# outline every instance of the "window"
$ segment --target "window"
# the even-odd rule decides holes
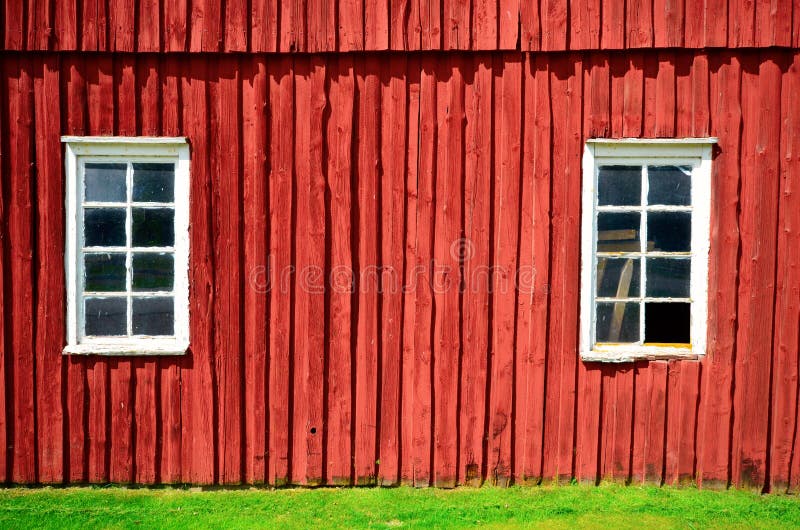
[[[120,355],[184,354],[189,345],[188,268],[189,148],[184,138],[62,137],[66,147],[66,213],[67,344],[64,353]]]
[[[618,362],[640,359],[678,358],[697,358],[705,354],[707,310],[711,147],[716,139],[625,140],[588,140],[583,161],[581,317],[581,355],[584,360]]]

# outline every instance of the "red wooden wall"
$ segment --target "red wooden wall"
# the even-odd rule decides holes
[[[0,277],[0,448],[0,480],[10,482],[140,482],[454,485],[579,479],[739,486],[773,490],[800,489],[798,445],[798,333],[800,301],[800,52],[773,49],[758,51],[573,52],[529,55],[518,52],[267,56],[4,54],[0,98]],[[719,136],[714,165],[709,352],[704,360],[609,365],[585,364],[577,357],[581,156],[584,138],[701,136]],[[184,357],[140,358],[64,357],[63,183],[61,135],[187,135],[191,144],[191,353]],[[351,293],[347,275],[335,274],[337,288],[319,289],[315,274],[274,277],[272,290],[265,289],[267,264],[275,271],[391,268],[410,290],[391,289],[375,274],[360,275]],[[513,289],[515,270],[523,271],[523,288]]]
[[[440,0],[190,0],[7,0],[0,10],[0,42],[10,50],[159,51],[202,51],[307,52],[373,50],[485,50],[550,51],[640,48],[675,48],[800,46],[800,2],[794,0]]]

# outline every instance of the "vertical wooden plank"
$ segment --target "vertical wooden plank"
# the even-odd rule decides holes
[[[516,280],[519,298],[517,311],[516,414],[514,476],[517,483],[536,483],[541,479],[543,418],[544,414],[545,367],[547,324],[547,300],[549,265],[550,223],[550,113],[549,75],[546,63],[528,56],[523,67],[524,96],[522,178],[522,197],[520,231],[520,257]]]
[[[578,50],[583,49],[598,49],[600,45],[601,18],[600,13],[602,3],[601,0],[573,0],[569,3],[570,21],[570,49]]]
[[[741,249],[739,266],[737,346],[734,395],[734,432],[731,461],[733,483],[748,488],[761,489],[765,481],[768,420],[773,306],[774,301],[777,216],[777,202],[779,187],[778,160],[780,129],[780,70],[770,57],[753,55],[744,57],[741,88],[743,115],[741,165],[741,207],[739,217],[741,236]]]
[[[63,358],[61,353],[64,338],[64,277],[63,256],[60,244],[64,230],[63,199],[63,186],[60,137],[61,126],[59,57],[50,56],[38,63],[34,82],[35,96],[35,109],[37,188],[36,225],[40,234],[37,239],[37,271],[36,360],[37,437],[39,441],[38,478],[41,483],[55,483],[64,481],[64,449],[62,395]]]
[[[419,6],[419,15],[421,30],[421,49],[426,50],[438,50],[442,48],[442,16],[440,0],[418,0]]]
[[[625,0],[600,0],[601,27],[600,34],[600,45],[601,49],[622,49],[625,45]]]
[[[136,51],[141,52],[156,52],[161,51],[161,34],[162,28],[161,26],[163,18],[160,16],[161,4],[160,0],[139,0],[135,17],[138,22],[136,25],[136,31],[134,35]],[[133,33],[134,24],[131,24],[131,32]]]
[[[676,54],[676,66],[675,101],[685,102],[676,107],[676,134],[680,137],[698,137],[709,136],[709,83],[708,56],[700,52],[699,54]]]
[[[567,30],[568,0],[545,0],[541,2],[541,49],[544,51],[561,51],[567,49]],[[507,49],[514,44],[505,38],[501,27],[501,47]],[[507,19],[506,24],[510,25],[511,21]],[[509,16],[504,12],[505,18]]]
[[[189,50],[193,52],[215,52],[220,51],[223,38],[223,29],[221,26],[223,17],[220,11],[222,4],[221,0],[194,0],[190,2],[191,10],[189,16],[190,34]]]
[[[338,3],[338,47],[339,51],[355,51],[364,49],[364,42],[363,11],[364,7],[363,0],[340,0]]]
[[[55,6],[54,23],[54,41],[51,47],[62,51],[78,49],[77,10],[77,0],[66,0],[57,2]]]
[[[541,29],[539,6],[539,2],[521,2],[519,15],[520,21],[520,51],[535,51],[540,49]],[[490,2],[475,2],[474,6],[485,4],[494,4]],[[582,31],[579,29],[573,28],[571,23],[571,32]],[[575,12],[572,16],[573,22],[575,19]],[[477,36],[473,36],[473,42],[475,42]],[[575,42],[574,36],[570,38]]]
[[[4,18],[5,27],[4,28],[4,49],[11,50],[20,50],[24,49],[26,43],[25,38],[25,19],[23,14],[25,11],[25,2],[22,0],[11,0],[5,3]]]
[[[161,409],[156,412],[156,438],[155,473],[157,481],[164,483],[175,483],[180,481],[182,475],[181,460],[181,408],[181,367],[183,359],[166,358],[158,360],[154,377],[155,405]],[[159,76],[161,84],[161,133],[167,136],[177,136],[184,133],[182,117],[180,86],[184,61],[181,57],[171,55],[161,58]],[[142,134],[149,134],[156,126],[154,119],[147,119],[147,113],[142,111]],[[156,65],[151,62],[147,69],[150,73],[156,70]],[[149,379],[150,373],[145,369],[145,378]],[[142,409],[137,401],[136,410]],[[137,419],[137,436],[139,432],[139,423]],[[137,440],[137,449],[142,442]],[[155,76],[151,73],[149,79]],[[137,468],[138,473],[141,464]]]
[[[51,2],[41,1],[28,1],[28,13],[27,50],[35,50],[44,51],[50,49],[50,45],[54,36],[54,29],[51,22],[52,18],[52,10],[56,8]]]
[[[732,48],[745,47],[752,47],[755,43],[755,6],[756,2],[749,0],[729,0],[728,5],[728,18],[729,22],[728,31],[728,46]]]
[[[628,56],[628,68],[625,73],[623,82],[622,121],[622,137],[638,137],[642,134],[643,128],[642,103],[644,95],[643,83],[645,62],[643,53],[639,52],[631,52]]]
[[[498,0],[499,49],[504,50],[516,50],[518,46],[519,30],[519,22],[520,0]],[[553,30],[554,38],[559,40],[565,38],[566,28],[566,0],[559,4],[557,9],[552,10],[551,14],[553,15],[550,21],[554,29]],[[551,27],[543,22],[546,17],[542,16],[543,21],[542,25],[545,30]],[[546,36],[544,30],[542,34],[543,40],[543,49]]]
[[[267,349],[269,331],[266,325],[269,309],[267,303],[268,246],[267,201],[267,123],[266,107],[267,103],[266,67],[264,58],[252,57],[243,68],[242,92],[243,126],[242,135],[244,155],[243,159],[244,275],[245,280],[243,325],[244,341],[244,397],[245,433],[244,452],[245,470],[244,483],[264,483],[266,475],[265,463],[267,422],[266,411]]]
[[[800,176],[800,111],[796,102],[800,94],[800,54],[795,54],[792,64],[783,72],[781,95],[780,194],[779,205],[775,314],[773,357],[772,425],[771,446],[770,489],[774,492],[788,492],[792,470],[794,433],[797,428],[798,361],[796,349],[800,336],[797,323],[800,315],[800,258],[796,251],[800,246],[800,205],[798,199],[797,187]]]
[[[719,138],[719,150],[712,166],[712,181],[717,183],[712,187],[711,210],[711,245],[709,263],[709,317],[707,353],[702,370],[703,385],[700,404],[700,424],[698,430],[698,472],[700,484],[704,487],[726,487],[729,479],[728,458],[730,451],[730,433],[732,416],[731,390],[735,354],[737,293],[730,287],[737,284],[738,256],[740,246],[738,217],[740,176],[739,167],[739,133],[741,125],[740,79],[741,69],[738,58],[727,53],[710,57],[710,101],[711,135]]]
[[[251,26],[250,41],[250,51],[255,52],[277,52],[278,15],[278,0],[265,0],[256,2],[251,5],[250,21]]]
[[[704,47],[705,37],[705,30],[707,23],[705,18],[707,2],[692,2],[690,1],[685,3],[685,23],[684,46],[687,48],[700,48]]]
[[[307,26],[307,36],[308,52],[314,52],[335,51],[336,47],[336,38],[335,15],[336,4],[332,1],[326,0],[308,0],[306,6],[307,10],[305,15]],[[361,18],[357,22],[350,22],[361,24]]]
[[[0,342],[3,346],[0,350],[0,442],[3,449],[0,453],[0,481],[9,482],[8,451],[10,434],[9,429],[10,420],[8,416],[7,397],[9,384],[6,367],[8,362],[9,354],[6,347],[7,323],[10,319],[6,315],[6,294],[7,271],[11,257],[8,251],[6,226],[7,227],[6,198],[11,193],[6,184],[12,169],[8,162],[7,137],[9,133],[6,126],[9,121],[4,98],[0,112],[0,180],[0,235],[0,305],[3,309],[0,313]],[[0,86],[0,92],[6,99],[9,92],[7,83],[3,82]],[[4,64],[1,69],[4,74],[8,67]]]
[[[754,24],[755,40],[755,46],[761,47],[780,46],[790,46],[791,40],[792,9],[791,0],[761,0],[755,2],[755,20]]]
[[[600,366],[583,362],[578,362],[578,376],[576,433],[575,477],[580,483],[593,484],[598,480],[600,439],[602,395],[601,391],[602,379],[602,371]],[[610,105],[610,69],[608,56],[604,54],[592,54],[584,65],[584,88],[583,92],[584,114],[583,133],[586,138],[605,137],[610,133],[609,119]]]
[[[664,137],[669,138],[675,136],[676,86],[676,55],[668,51],[658,53],[657,58],[656,98],[655,113],[655,128],[654,133],[656,137]],[[688,64],[680,57],[680,66],[688,71]]]
[[[654,41],[656,47],[679,47],[683,46],[684,38],[684,0],[653,0],[653,7]]]
[[[269,341],[269,439],[267,481],[277,486],[289,482],[290,434],[291,425],[289,404],[290,380],[290,324],[292,316],[290,302],[291,277],[287,274],[292,266],[292,229],[291,220],[293,215],[293,146],[294,130],[293,115],[294,97],[293,60],[289,57],[282,57],[278,60],[269,62],[271,128],[270,132],[269,223],[269,249],[272,260],[270,264]]]
[[[214,426],[215,392],[212,375],[214,337],[213,314],[213,287],[215,279],[211,214],[211,175],[209,165],[209,150],[213,144],[209,136],[209,119],[207,78],[209,73],[207,58],[198,56],[191,58],[188,64],[194,75],[182,78],[183,120],[186,134],[191,143],[191,188],[192,206],[190,214],[190,244],[192,250],[190,256],[190,302],[192,347],[181,365],[181,481],[204,484],[213,483],[217,448],[215,443]]]
[[[638,365],[636,376],[636,401],[633,454],[633,475],[637,482],[643,482],[655,484],[661,484],[663,478],[665,450],[665,434],[667,410],[667,395],[668,363],[661,361],[650,361],[646,367]]]
[[[472,2],[468,0],[443,0],[444,20],[443,48],[448,50],[453,49],[470,49],[470,5]]]
[[[326,102],[324,90],[325,69],[320,58],[316,57],[311,60],[295,63],[295,78],[297,99],[296,112],[295,166],[297,187],[296,242],[296,263],[298,274],[295,290],[294,378],[292,470],[292,482],[304,484],[319,484],[322,479],[322,440],[324,435],[322,420],[322,383],[324,352],[324,327],[318,325],[324,318],[324,260],[325,238],[324,196],[324,183],[321,170],[322,158],[322,116]]]
[[[163,50],[170,52],[186,51],[187,47],[187,30],[190,26],[190,19],[188,15],[187,0],[174,0],[167,2],[160,2],[163,7]]]
[[[414,335],[413,432],[413,479],[416,486],[430,485],[432,452],[432,342],[432,269],[435,201],[434,196],[436,153],[436,105],[435,62],[431,56],[422,58],[420,83],[419,134],[419,144],[417,186],[418,201],[417,206],[417,225],[416,274],[414,279],[416,288],[416,323]]]
[[[442,156],[437,157],[435,192],[436,196],[433,276],[434,304],[433,340],[434,454],[433,485],[444,487],[454,487],[456,483],[458,440],[457,414],[458,400],[458,379],[461,345],[460,337],[461,313],[460,296],[462,261],[460,256],[463,243],[461,236],[462,183],[464,175],[462,144],[464,115],[464,92],[463,67],[458,61],[441,61],[437,73],[437,150]]]
[[[355,85],[353,59],[352,55],[341,55],[331,67],[329,96],[331,113],[328,122],[327,140],[328,152],[329,221],[332,228],[330,238],[330,277],[328,359],[328,403],[326,480],[334,485],[350,485],[353,449],[351,425],[352,419],[351,309],[353,293],[352,242],[351,214],[352,142],[354,91]]]
[[[729,0],[705,0],[705,21],[713,21],[713,23],[704,23],[704,46],[709,47],[724,47],[728,44],[729,14]]]
[[[135,36],[134,27],[134,19],[136,15],[134,0],[109,0],[108,5],[108,51],[129,52],[134,50]],[[152,22],[144,25],[152,28]],[[157,19],[154,25],[158,25]]]
[[[12,456],[11,481],[18,483],[35,482],[37,477],[36,462],[37,445],[34,400],[35,371],[34,328],[33,324],[36,307],[34,297],[35,286],[33,270],[33,197],[36,191],[32,169],[34,92],[32,61],[21,58],[6,62],[7,106],[6,117],[15,125],[8,130],[8,158],[9,162],[7,232],[10,295],[10,323],[6,345],[10,347],[10,370],[10,391],[6,386],[6,397],[11,400],[13,419],[9,419],[10,439],[8,449]]]
[[[564,61],[551,67],[551,82],[553,125],[553,168],[563,168],[563,185],[553,186],[552,201],[552,239],[550,313],[548,344],[546,412],[544,438],[544,476],[559,479],[570,477],[572,473],[575,393],[575,374],[577,358],[578,316],[579,255],[577,245],[568,243],[579,239],[581,157],[583,148],[580,132],[581,123],[582,63],[579,55],[564,56]]]
[[[511,445],[514,431],[513,400],[516,289],[513,284],[518,262],[519,200],[520,175],[522,74],[521,56],[505,54],[495,57],[494,101],[495,115],[493,225],[491,248],[492,273],[490,369],[491,383],[489,395],[488,472],[492,482],[499,485],[509,485],[511,478]]]
[[[108,450],[109,454],[108,480],[115,483],[130,483],[133,479],[133,462],[131,430],[133,422],[133,408],[134,402],[132,390],[132,370],[133,360],[117,359],[110,361],[104,359],[100,361],[109,364],[108,383],[109,401],[107,414],[110,414],[110,437]]]
[[[389,0],[370,0],[364,2],[364,17],[363,21],[364,33],[364,49],[369,50],[388,50],[390,29],[389,24]],[[462,31],[466,31],[468,36],[469,29],[467,28]]]
[[[228,52],[247,51],[250,36],[248,32],[250,23],[248,20],[252,15],[247,9],[248,5],[247,2],[240,2],[233,1],[229,2],[224,2],[225,9],[224,18],[225,23],[224,32],[224,51]]]
[[[88,426],[86,422],[88,408],[85,402],[87,385],[86,376],[86,358],[66,357],[67,370],[66,377],[66,419],[68,432],[66,452],[68,450],[68,473],[65,479],[70,482],[85,482],[88,478]],[[65,116],[66,134],[81,135],[86,134],[85,114],[87,104],[86,85],[84,75],[84,57],[65,57],[62,63],[63,91],[65,95],[62,111]]]
[[[417,377],[417,294],[420,289],[418,253],[418,183],[421,130],[420,126],[421,84],[421,59],[415,56],[410,58],[407,66],[408,84],[407,94],[408,102],[407,118],[406,191],[405,208],[406,214],[403,291],[401,402],[399,414],[401,418],[400,461],[401,483],[406,484],[414,484],[418,467],[417,432],[416,428],[418,407],[415,402]]]
[[[242,476],[242,407],[243,403],[242,316],[242,232],[241,228],[242,188],[239,150],[240,144],[240,75],[238,59],[225,59],[215,62],[210,84],[212,156],[211,160],[214,264],[217,272],[214,288],[214,365],[217,387],[217,393],[218,481],[222,484],[240,483]]]
[[[626,48],[648,48],[653,46],[653,4],[658,2],[651,0],[631,0],[627,2],[625,15],[626,25],[626,38],[625,42]]]
[[[488,53],[473,56],[470,74],[472,79],[467,81],[465,92],[466,123],[465,140],[466,147],[464,193],[464,256],[470,258],[465,261],[464,273],[461,382],[459,459],[458,482],[473,486],[481,486],[484,466],[484,437],[486,405],[487,358],[489,330],[488,307],[490,252],[492,153],[492,58]]]
[[[405,192],[406,128],[406,79],[407,57],[397,56],[381,63],[381,163],[382,172],[380,179],[381,192],[380,215],[381,244],[380,293],[381,327],[380,416],[378,420],[380,428],[379,453],[379,484],[388,485],[399,484],[400,476],[401,369],[402,307],[404,232],[406,221],[404,207]]]
[[[408,34],[407,36],[409,13],[413,0],[389,0],[389,37],[390,41],[389,45],[391,50],[405,50],[410,49],[407,44]]]
[[[356,125],[357,155],[355,188],[353,197],[355,232],[357,239],[353,243],[357,293],[356,314],[355,366],[351,368],[355,375],[355,428],[354,467],[356,485],[374,483],[375,474],[377,418],[376,413],[378,341],[377,274],[377,245],[375,228],[378,224],[377,215],[377,187],[379,156],[379,125],[376,121],[381,106],[379,79],[376,73],[378,65],[373,56],[362,60],[356,60],[356,84],[358,93],[356,115]]]
[[[499,2],[495,0],[478,0],[472,2],[472,50],[496,50],[499,44],[498,35],[498,12]],[[528,41],[534,43],[538,50],[539,30],[538,12],[534,3],[530,3],[523,12],[528,14],[527,20],[528,24]],[[533,11],[537,11],[535,17]]]

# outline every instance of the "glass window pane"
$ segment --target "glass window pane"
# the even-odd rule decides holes
[[[85,285],[84,286],[85,291],[126,291],[126,272],[125,261],[126,255],[117,253],[116,254],[106,253],[92,253],[85,255],[84,262]]]
[[[689,259],[656,258],[647,258],[646,263],[646,296],[651,297],[690,297],[690,276],[691,264]]]
[[[85,334],[89,336],[122,336],[127,335],[127,299],[123,297],[115,298],[85,298]]]
[[[650,343],[683,344],[690,344],[690,303],[661,303],[645,303],[645,342]]]
[[[134,247],[171,246],[174,244],[174,213],[171,208],[132,208],[132,215],[133,224],[132,229],[132,243]]]
[[[640,226],[640,213],[636,212],[628,213],[616,213],[602,212],[598,214],[598,231],[597,250],[600,252],[637,252],[641,250],[639,238]]]
[[[126,187],[126,164],[98,163],[86,163],[84,167],[84,175],[85,201],[124,202],[127,200]]]
[[[648,166],[648,180],[649,184],[648,195],[648,204],[653,205],[691,205],[691,168],[687,166]]]
[[[647,222],[648,250],[671,252],[687,252],[691,250],[691,212],[649,212]]]
[[[598,205],[641,205],[642,168],[637,166],[605,166],[599,168],[598,179]]]
[[[597,303],[596,343],[633,343],[639,341],[639,314],[640,306],[638,302],[620,303]]]
[[[173,202],[174,198],[174,164],[170,163],[133,163],[133,201],[140,202]]]
[[[85,246],[125,246],[126,242],[125,227],[126,211],[121,208],[86,208],[84,211],[84,236]]]
[[[133,298],[132,304],[132,323],[134,335],[174,335],[174,303],[172,297],[156,297],[154,298]]]
[[[174,262],[172,254],[160,253],[135,253],[132,259],[132,282],[134,291],[172,291],[174,280]]]
[[[616,297],[620,298],[631,297],[638,297],[640,290],[640,259],[620,259],[604,258],[600,257],[597,263],[597,296],[604,297]]]

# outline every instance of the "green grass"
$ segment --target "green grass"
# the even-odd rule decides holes
[[[11,489],[0,490],[0,528],[207,528],[385,528],[457,528],[461,527],[512,528],[534,527],[561,528],[785,528],[800,526],[800,498],[776,495],[761,496],[747,492],[604,485],[599,487],[574,486],[493,488],[448,490],[397,488],[240,490],[199,491],[187,489],[129,489],[114,487]]]

